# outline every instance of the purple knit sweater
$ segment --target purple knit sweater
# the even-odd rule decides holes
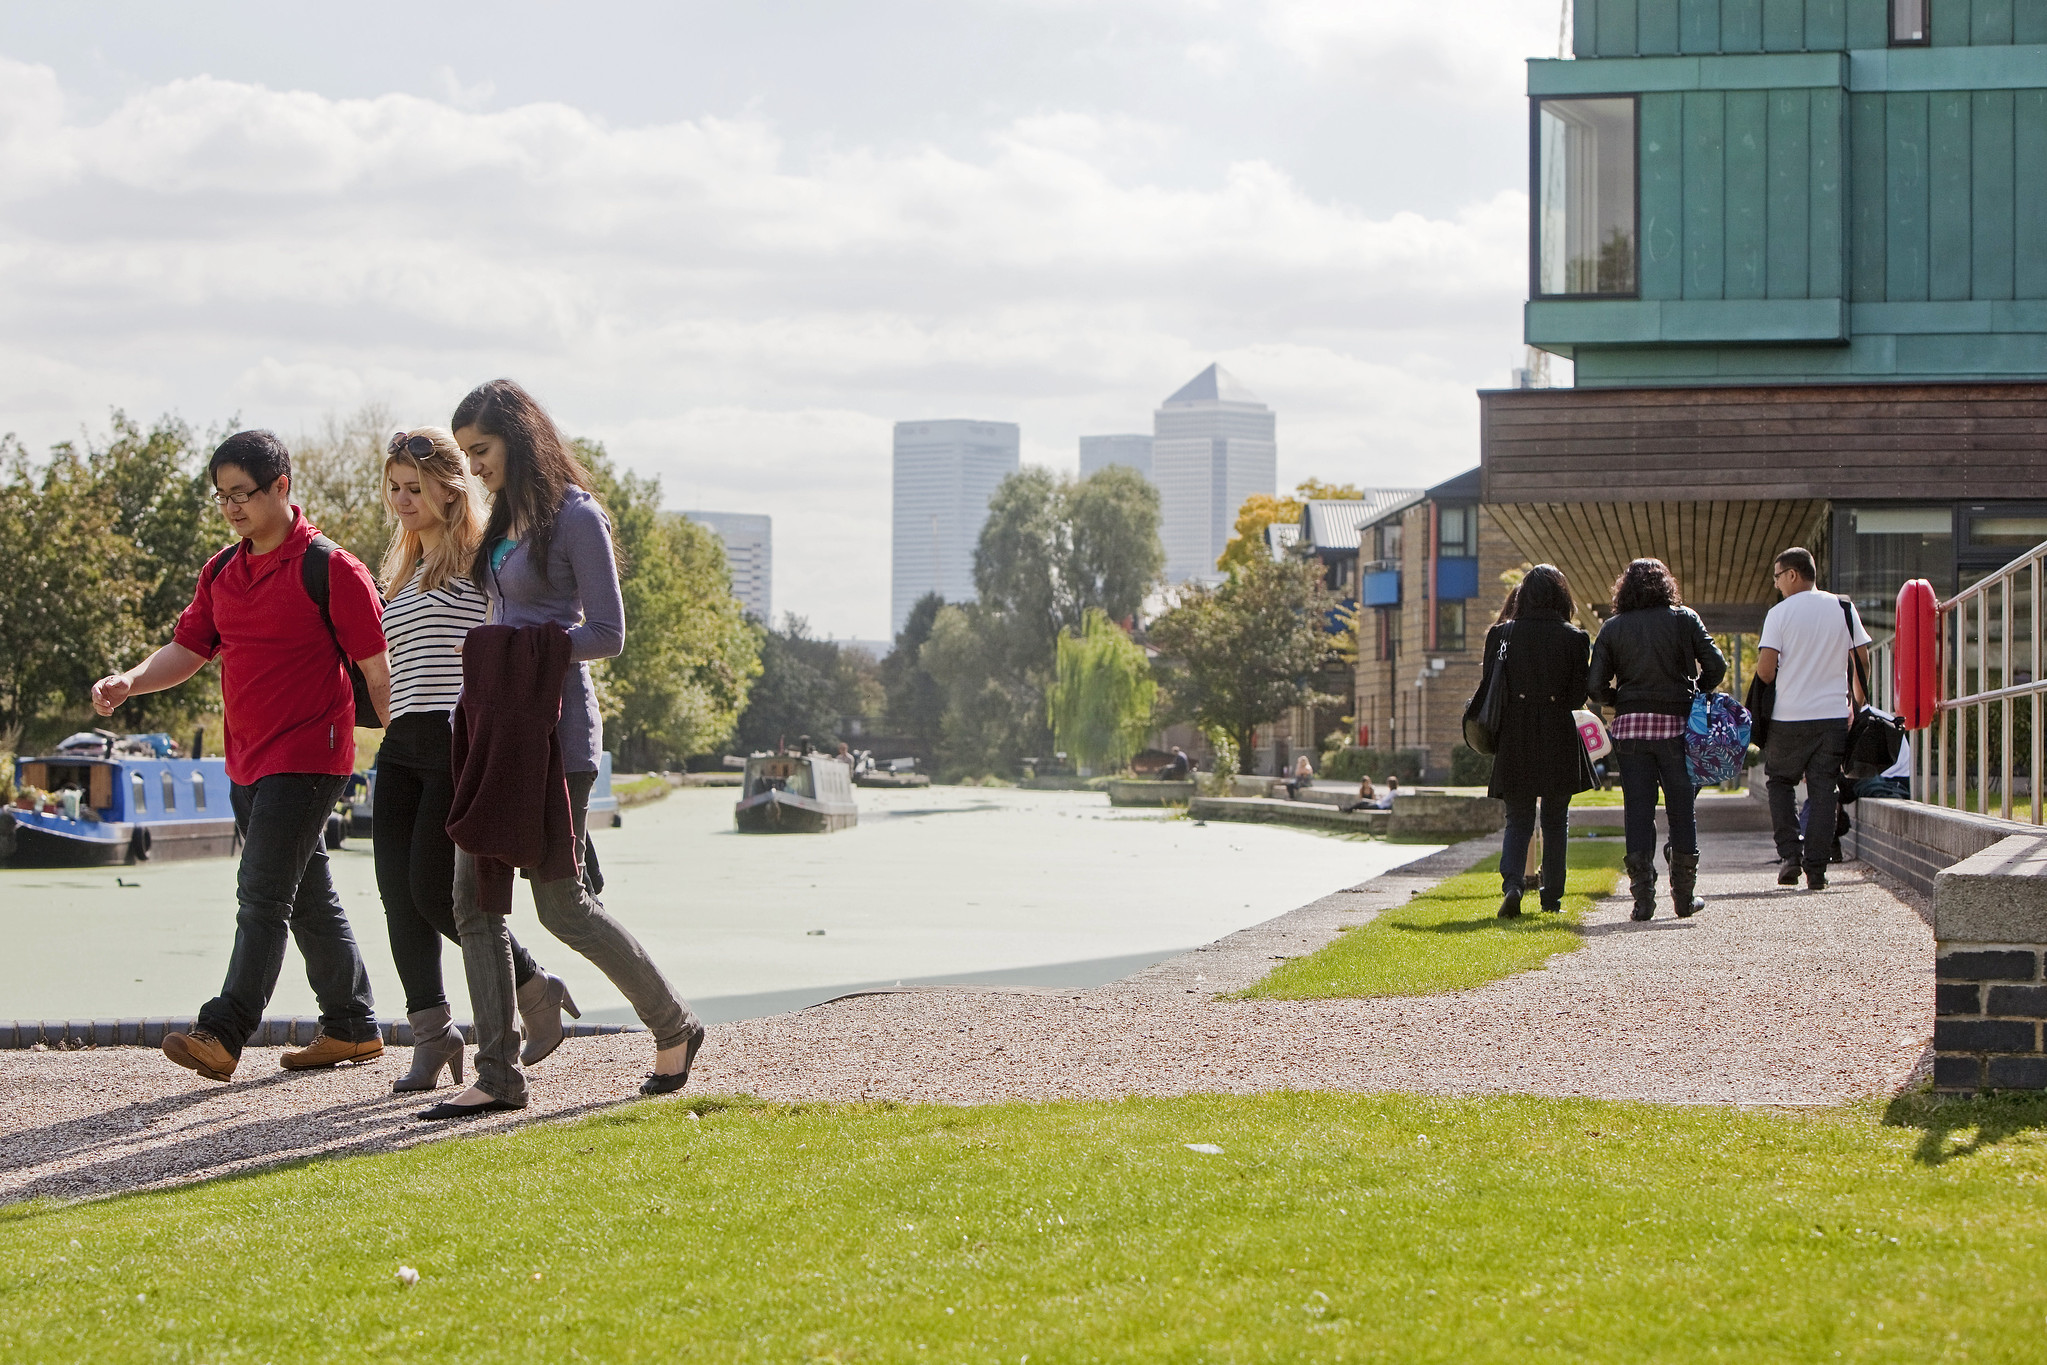
[[[575,662],[566,672],[558,734],[566,773],[598,771],[603,726],[587,661],[615,657],[623,648],[625,620],[608,518],[591,494],[571,486],[558,510],[548,551],[548,573],[543,579],[522,540],[491,574],[491,623],[519,627],[553,623],[567,629]]]

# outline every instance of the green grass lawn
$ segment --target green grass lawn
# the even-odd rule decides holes
[[[1496,917],[1501,897],[1496,856],[1359,926],[1318,951],[1288,960],[1236,997],[1293,999],[1428,994],[1469,988],[1542,965],[1551,955],[1576,949],[1583,941],[1574,927],[1594,900],[1614,890],[1626,850],[1618,843],[1571,841],[1569,867],[1561,916],[1542,913],[1532,892],[1524,900],[1524,914],[1516,920]]]
[[[2038,1361],[2047,1332],[2047,1103],[1909,1101],[1818,1112],[1765,1112],[1559,1100],[1284,1094],[1033,1106],[793,1106],[645,1103],[590,1120],[375,1157],[319,1162],[169,1192],[82,1205],[18,1207],[0,1218],[0,1358],[10,1361],[1323,1361]]]

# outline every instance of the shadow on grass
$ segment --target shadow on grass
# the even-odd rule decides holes
[[[1886,1126],[1919,1129],[1921,1136],[1913,1158],[1922,1164],[1935,1166],[1976,1153],[2018,1135],[2035,1132],[2047,1133],[2047,1094],[2033,1095],[2004,1094],[1964,1098],[1915,1092],[1894,1098],[1886,1107],[1882,1119]]]
[[[1494,912],[1475,919],[1444,921],[1432,924],[1418,924],[1389,920],[1385,927],[1398,932],[1432,934],[1463,934],[1496,929],[1512,932],[1546,931],[1560,928],[1575,929],[1579,927],[1558,915],[1539,912],[1540,917],[1524,912],[1521,916],[1502,919]]]

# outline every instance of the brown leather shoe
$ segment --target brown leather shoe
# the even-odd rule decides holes
[[[331,1067],[343,1063],[357,1063],[371,1061],[381,1057],[384,1047],[381,1037],[363,1042],[349,1042],[332,1037],[320,1031],[307,1048],[283,1053],[279,1061],[283,1068],[297,1070]]]
[[[168,1059],[211,1080],[229,1082],[239,1060],[227,1051],[217,1038],[204,1028],[195,1027],[188,1033],[168,1032],[164,1037],[161,1049]]]

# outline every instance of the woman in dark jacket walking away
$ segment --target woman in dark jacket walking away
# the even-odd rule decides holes
[[[1648,558],[1633,560],[1613,586],[1612,613],[1600,632],[1592,653],[1591,690],[1593,697],[1616,711],[1611,731],[1624,794],[1627,868],[1635,901],[1633,920],[1651,920],[1656,901],[1655,824],[1658,790],[1662,791],[1670,837],[1666,847],[1674,911],[1679,918],[1693,916],[1706,905],[1695,893],[1699,861],[1693,788],[1686,765],[1684,731],[1695,694],[1712,691],[1726,674],[1727,663],[1696,614],[1683,605],[1678,584],[1662,561]]]
[[[1489,629],[1478,697],[1483,697],[1497,670],[1503,666],[1506,694],[1503,723],[1497,738],[1489,795],[1505,801],[1507,821],[1500,866],[1503,891],[1500,917],[1519,916],[1530,840],[1540,812],[1544,843],[1540,892],[1543,911],[1561,912],[1568,845],[1569,804],[1572,796],[1595,785],[1592,770],[1572,712],[1585,704],[1587,690],[1589,641],[1585,632],[1569,622],[1573,604],[1563,571],[1545,563],[1528,571],[1513,602],[1513,618]]]

